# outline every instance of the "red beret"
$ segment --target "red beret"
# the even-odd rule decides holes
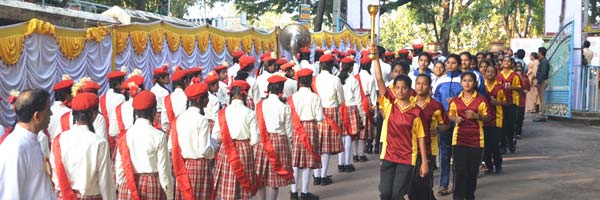
[[[263,62],[275,61],[277,58],[275,53],[273,52],[267,52],[261,56],[262,63]]]
[[[250,56],[247,56],[245,55],[241,57],[239,61],[240,63],[240,70],[244,70],[243,69],[251,64],[255,63],[255,61],[256,61],[254,57]]]
[[[394,56],[395,55],[394,52],[388,51],[389,52],[385,52],[384,56],[388,57],[389,56]]]
[[[235,87],[239,87],[244,90],[246,91],[250,89],[250,86],[246,81],[242,80],[236,80],[234,81],[233,81],[229,87],[229,90],[231,90]]]
[[[53,87],[53,91],[55,91],[69,88],[73,86],[74,82],[75,81],[68,79],[70,80],[62,80],[55,84],[54,89]]]
[[[335,60],[335,56],[332,54],[326,54],[322,56],[321,56],[319,60],[319,62],[323,63],[330,62],[334,62]]]
[[[282,57],[280,58],[276,61],[277,66],[278,65],[282,65],[288,63],[288,60],[286,58]]]
[[[216,71],[220,71],[226,69],[228,69],[228,66],[223,65],[219,65],[215,67],[214,70]]]
[[[324,53],[324,50],[320,48],[317,48],[315,51],[315,53]]]
[[[100,87],[96,82],[92,81],[85,81],[82,86],[81,89],[83,92],[89,92],[94,91],[94,92],[98,91]]]
[[[267,79],[267,80],[269,84],[273,84],[282,83],[286,81],[287,79],[286,77],[279,75],[272,75],[272,76]]]
[[[131,77],[127,80],[131,80],[129,81],[134,82],[134,84],[139,86],[143,84],[144,82],[144,77],[142,76],[133,76]]]
[[[310,49],[308,48],[301,48],[300,51],[300,53],[310,53]]]
[[[350,57],[345,57],[339,62],[347,64],[353,63],[355,62],[354,58]]]
[[[413,44],[412,48],[413,46],[413,49],[422,49],[424,47],[423,44]]]
[[[164,64],[166,65],[163,65],[162,67],[154,69],[153,71],[154,75],[168,75],[168,70],[169,72],[168,65]]]
[[[361,52],[361,56],[364,57],[369,55],[370,53],[370,51],[368,50],[362,50]]]
[[[295,66],[295,63],[293,62],[288,62],[290,63],[286,63],[282,65],[281,65],[280,69],[283,71],[287,71],[286,70]]]
[[[211,71],[211,73],[210,71],[204,80],[204,83],[209,84],[214,83],[220,80],[219,79],[219,78],[216,72],[215,71]]]
[[[171,77],[171,80],[174,81],[179,81],[187,75],[185,74],[192,70],[179,69],[179,70],[174,71]]]
[[[312,70],[308,68],[304,68],[302,69],[298,71],[297,71],[295,75],[298,77],[312,76],[313,74],[313,70]]]
[[[406,49],[402,49],[398,51],[398,54],[407,54],[410,52]]]
[[[346,52],[349,54],[356,55],[356,51],[354,49],[350,49]]]
[[[99,104],[99,100],[97,95],[93,93],[89,93],[83,92],[85,93],[80,93],[75,96],[72,100],[71,105],[72,110],[77,111],[83,111],[87,110],[92,109],[92,108],[97,109]]]
[[[193,84],[187,87],[186,88],[184,91],[185,95],[190,99],[195,99],[207,93],[208,92],[208,88],[207,84],[203,83],[199,83],[197,84]]]
[[[367,56],[363,56],[360,60],[360,64],[362,65],[363,64],[368,64],[372,62],[372,59]]]
[[[151,92],[147,90],[144,90],[139,93],[134,97],[132,105],[135,110],[146,110],[151,108],[156,107],[156,96]]]
[[[232,57],[236,58],[240,58],[241,56],[245,55],[245,52],[244,52],[240,50],[239,50],[237,51],[236,51],[232,53]]]
[[[202,69],[203,70],[201,66],[199,66],[197,67],[191,68],[187,70],[186,75],[194,75],[202,73]]]
[[[112,79],[122,78],[125,77],[126,73],[122,71],[114,71],[109,73],[108,73],[107,77],[109,80]]]

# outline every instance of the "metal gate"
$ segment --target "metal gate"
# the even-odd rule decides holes
[[[550,69],[548,83],[546,91],[545,101],[546,115],[568,118],[571,118],[571,100],[572,98],[571,81],[573,73],[572,67],[573,63],[574,37],[574,21],[570,21],[563,26],[550,42],[548,46],[548,51],[546,56],[550,63]]]

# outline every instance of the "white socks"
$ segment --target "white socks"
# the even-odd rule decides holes
[[[301,171],[302,175],[302,187],[301,189],[302,193],[308,193],[310,180],[310,174],[311,176],[310,169],[308,168],[300,169],[296,167],[293,167],[295,180],[295,183],[291,185],[291,191],[292,193],[296,193],[298,192],[297,187],[298,182],[299,184],[299,171]]]
[[[365,156],[365,147],[366,141],[364,140],[357,140],[358,146],[357,151],[358,149],[357,155],[361,156]]]
[[[329,154],[321,154],[322,169],[315,169],[314,171],[315,177],[319,177],[323,178],[327,177],[327,173],[330,156]]]
[[[350,165],[352,160],[352,144],[353,142],[351,136],[346,135],[341,137],[344,145],[344,151],[338,154],[338,165]]]

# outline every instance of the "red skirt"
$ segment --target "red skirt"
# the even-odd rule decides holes
[[[212,166],[213,168],[212,160],[206,159],[185,159],[185,166],[187,171],[191,186],[195,194],[196,199],[210,199],[212,191],[213,183],[213,179]],[[176,186],[175,199],[184,199],[179,189],[179,186]]]
[[[216,197],[222,200],[249,199],[253,197],[252,191],[250,191],[243,189],[233,171],[232,167],[229,162],[227,154],[222,148],[218,154],[215,167],[215,175],[214,188],[216,193]],[[248,140],[242,141],[238,141],[234,140],[234,144],[238,153],[241,162],[245,170],[246,175],[255,186],[256,184],[256,179],[255,164],[252,149]]]
[[[298,135],[294,134],[292,142],[292,166],[300,168],[307,168],[316,169],[321,168],[321,162],[317,162],[315,156],[309,153],[300,140]],[[317,128],[317,123],[313,121],[301,121],[303,127],[304,127],[305,131],[309,138],[314,153],[320,156],[320,146]]]
[[[80,193],[76,190],[74,190],[74,191],[76,195],[77,200],[103,200],[102,196],[99,193],[98,195],[86,196],[82,197]],[[63,198],[61,194],[60,195],[60,191],[56,191],[57,195],[57,200],[63,200]]]
[[[269,162],[267,154],[261,142],[260,144],[255,145],[254,148],[256,167],[257,175],[261,180],[264,185],[268,187],[284,187],[294,183],[294,179],[289,180],[284,177],[277,174],[275,169],[272,168]],[[288,171],[288,172],[293,173],[291,166],[291,153],[290,148],[289,141],[286,135],[278,134],[269,134],[271,143],[277,154],[279,161]]]
[[[141,200],[159,200],[166,199],[166,196],[159,182],[158,173],[151,173],[149,174],[135,174],[134,177],[137,187],[138,192]],[[119,185],[118,190],[118,200],[127,200],[132,199],[131,194],[128,188],[126,183],[124,183]]]
[[[341,139],[341,133],[336,133],[329,125],[325,119],[318,124],[319,136],[321,147],[321,153],[326,154],[335,154],[339,153],[343,151],[343,145]],[[339,109],[337,106],[332,108],[323,108],[323,114],[328,116],[332,118],[335,123],[343,129],[340,116]]]
[[[360,127],[362,124],[362,120],[359,113],[358,106],[354,105],[356,106],[347,106],[348,110],[349,117],[350,121],[350,126],[349,124],[350,130],[346,130],[344,125],[345,134],[350,134],[348,135],[354,136],[358,135],[360,131]]]

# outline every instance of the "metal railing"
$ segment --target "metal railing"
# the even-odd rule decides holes
[[[600,66],[591,66],[585,65],[583,66],[575,66],[573,75],[578,76],[573,79],[573,85],[574,89],[573,94],[574,111],[587,112],[600,112]]]

